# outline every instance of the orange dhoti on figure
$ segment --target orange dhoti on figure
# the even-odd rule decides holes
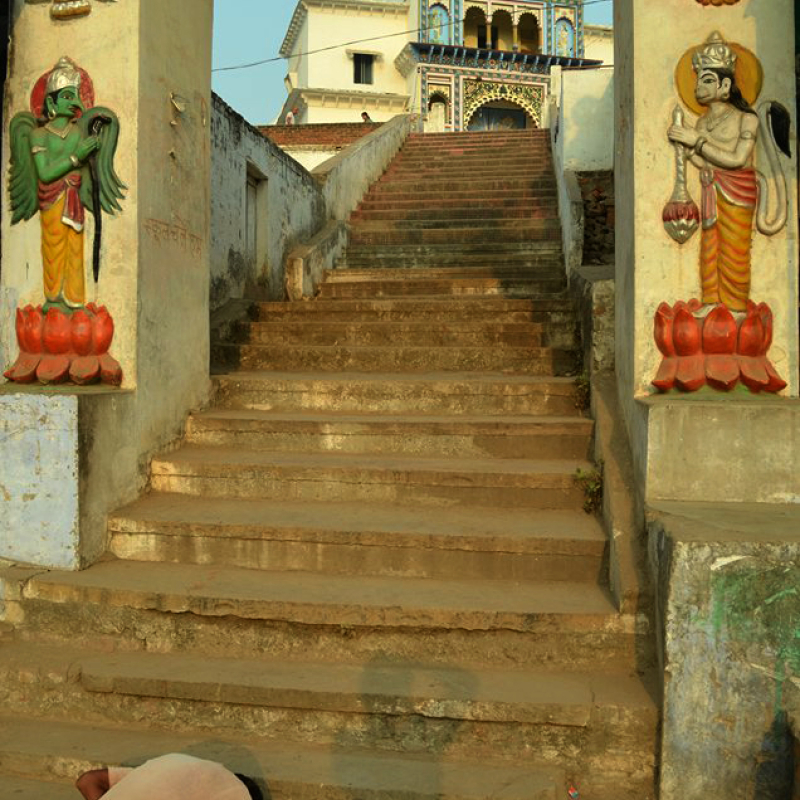
[[[703,305],[721,303],[733,311],[745,311],[750,294],[751,272],[751,247],[753,222],[758,200],[758,186],[755,169],[731,171],[716,169],[706,169],[701,172],[702,190],[702,235],[700,260]]]
[[[39,184],[39,201],[42,233],[41,248],[43,263],[44,296],[50,303],[62,300],[71,307],[81,307],[85,301],[84,244],[83,240],[84,210],[79,198],[80,174],[70,173],[63,179],[50,184]]]

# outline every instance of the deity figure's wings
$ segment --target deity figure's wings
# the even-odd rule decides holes
[[[83,114],[78,123],[85,136],[96,135],[101,143],[95,155],[100,204],[103,210],[109,215],[122,210],[118,201],[124,199],[123,190],[128,188],[117,175],[114,169],[114,161],[120,129],[119,120],[114,112],[104,107],[93,107]],[[91,171],[87,169],[82,171],[82,181],[80,189],[80,199],[85,208],[95,213],[92,197],[93,181]]]
[[[32,150],[31,133],[37,126],[36,118],[29,112],[20,112],[14,116],[10,124],[11,165],[9,186],[12,215],[12,224],[31,219],[38,210],[38,178]]]

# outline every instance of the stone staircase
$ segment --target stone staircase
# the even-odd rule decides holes
[[[305,303],[260,303],[234,341],[213,347],[221,365],[213,407],[191,415],[182,446],[154,460],[149,494],[111,517],[109,558],[78,574],[14,568],[0,571],[9,628],[0,629],[0,799],[28,796],[51,800],[78,796],[67,783],[82,769],[180,750],[216,759],[267,782],[273,800],[560,800],[572,783],[586,800],[641,800],[652,795],[658,713],[647,683],[652,662],[647,620],[617,612],[606,586],[607,540],[596,518],[584,513],[574,471],[588,468],[592,422],[575,409],[576,319],[564,285],[552,169],[545,132],[413,136],[353,216],[346,262],[326,276],[318,299]]]

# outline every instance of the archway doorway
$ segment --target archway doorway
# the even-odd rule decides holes
[[[426,132],[444,132],[449,119],[449,103],[448,98],[441,93],[437,92],[431,96],[428,106],[428,118],[425,127]]]
[[[474,131],[523,130],[538,127],[537,123],[526,110],[514,102],[498,100],[485,103],[475,110],[467,125],[467,130]]]

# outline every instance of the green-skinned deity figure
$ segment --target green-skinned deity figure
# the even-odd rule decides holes
[[[5,376],[19,382],[55,382],[71,378],[77,382],[89,382],[101,376],[93,362],[87,379],[85,358],[105,355],[107,367],[111,357],[96,351],[109,335],[97,331],[98,326],[114,331],[106,310],[86,305],[85,247],[84,236],[86,210],[93,214],[95,225],[93,261],[94,280],[98,280],[102,215],[118,212],[125,187],[113,168],[120,126],[117,116],[108,108],[94,106],[94,90],[88,74],[65,56],[36,82],[31,98],[31,110],[16,114],[10,124],[11,159],[10,192],[13,225],[40,216],[44,305],[40,308],[27,307],[17,312],[17,331],[20,342],[20,358]],[[90,344],[84,344],[82,331],[91,329]],[[69,369],[75,359],[84,359],[77,369]]]

